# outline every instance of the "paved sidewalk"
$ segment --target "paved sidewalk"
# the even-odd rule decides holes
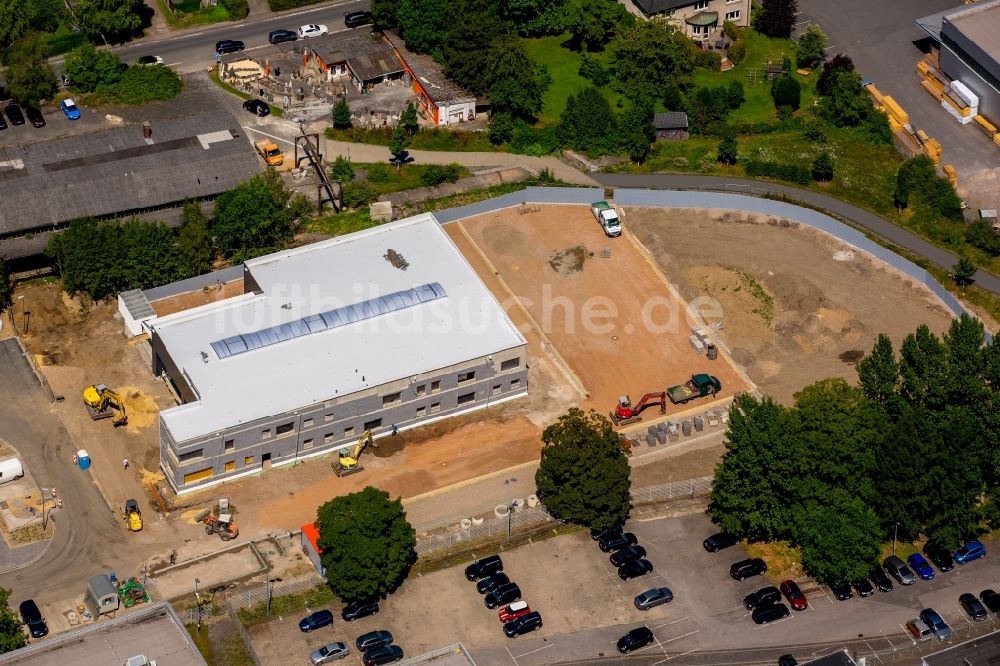
[[[587,175],[553,157],[535,157],[498,152],[459,152],[408,150],[410,155],[417,164],[447,164],[455,162],[468,167],[524,167],[537,173],[546,168],[557,178],[565,182],[577,185],[595,186],[600,184]],[[387,162],[390,157],[390,150],[384,146],[328,140],[324,138],[324,154],[329,162],[342,154],[353,162]]]

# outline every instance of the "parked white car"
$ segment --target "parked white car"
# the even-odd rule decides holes
[[[327,35],[329,31],[326,25],[318,24],[308,24],[300,27],[298,33],[300,37],[310,37]]]

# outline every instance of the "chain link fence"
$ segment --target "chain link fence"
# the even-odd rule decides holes
[[[234,585],[228,586],[228,589],[215,593],[206,592],[201,595],[201,607],[200,614],[197,605],[176,612],[185,624],[197,624],[199,617],[203,621],[210,617],[224,614],[228,611],[234,614],[241,610],[251,608],[262,604],[266,605],[269,597],[268,590],[268,583],[263,582],[243,587],[238,590],[233,589]],[[287,595],[304,593],[324,583],[317,574],[285,581],[278,581],[271,583],[270,598]]]

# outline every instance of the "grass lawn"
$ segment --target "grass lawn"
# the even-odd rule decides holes
[[[160,11],[169,25],[173,28],[185,28],[193,26],[217,23],[231,20],[228,11],[220,4],[202,8],[199,0],[185,0],[175,6],[176,11],[172,12],[167,5],[167,0],[157,0]]]
[[[389,176],[385,182],[374,182],[369,180],[368,183],[379,195],[418,188],[427,186],[422,179],[423,175],[432,165],[422,164],[406,164],[397,171],[395,168],[388,168]],[[351,165],[356,169],[368,169],[375,165],[360,163]],[[461,168],[461,178],[471,175],[466,168]],[[381,162],[378,168],[384,168]],[[434,165],[435,169],[439,165]]]
[[[198,631],[195,625],[186,625],[187,629],[199,651],[210,666],[254,666],[254,660],[241,639],[235,628],[223,637],[216,635],[210,636],[211,631],[207,625],[203,625],[202,631]]]
[[[538,119],[540,124],[546,126],[558,124],[560,116],[565,108],[568,97],[593,84],[579,75],[580,55],[561,45],[568,39],[568,35],[523,40],[527,51],[538,64],[546,66],[553,81],[543,96],[543,107]],[[601,89],[614,108],[622,96],[606,86]],[[611,42],[602,53],[594,54],[607,67],[611,60],[611,52],[614,42]]]
[[[302,227],[301,231],[309,233],[319,233],[337,236],[355,232],[377,226],[382,223],[371,219],[367,207],[357,210],[327,215],[311,220]]]
[[[61,23],[54,33],[44,33],[41,37],[46,57],[53,57],[67,53],[87,41],[85,35],[81,32],[74,32],[66,23]]]

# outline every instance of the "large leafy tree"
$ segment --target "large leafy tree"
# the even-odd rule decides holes
[[[105,49],[98,50],[91,42],[86,42],[66,55],[63,71],[70,81],[70,85],[73,90],[81,92],[92,92],[101,86],[111,86],[116,84],[121,80],[123,71],[126,69],[117,55]]]
[[[333,106],[331,114],[332,118],[332,124],[334,128],[342,130],[349,129],[353,126],[353,115],[345,97],[340,97],[335,105]]]
[[[77,0],[75,6],[81,29],[93,39],[106,39],[110,41],[123,41],[137,34],[143,26],[143,0]]]
[[[570,148],[584,150],[597,154],[608,152],[612,147],[616,130],[616,118],[606,97],[598,88],[591,86],[568,98],[560,120],[557,135],[560,145]]]
[[[797,0],[763,0],[761,10],[756,14],[755,26],[758,31],[770,37],[786,38],[790,37],[792,29],[795,23],[795,16],[797,12]]]
[[[577,408],[572,408],[542,432],[543,445],[540,463],[535,478],[537,490],[549,512],[558,519],[594,528],[605,528],[627,517],[631,504],[630,495],[629,464],[620,444],[620,439],[609,420],[593,411],[586,413]]]
[[[790,489],[786,484],[791,475],[788,447],[791,441],[792,427],[791,416],[788,410],[766,396],[760,400],[749,394],[741,394],[734,402],[730,412],[725,444],[726,452],[717,467],[710,499],[709,511],[713,519],[724,531],[758,541],[779,538],[787,532],[787,499]]]
[[[877,565],[882,543],[881,532],[878,517],[868,504],[845,489],[822,485],[809,494],[817,498],[806,502],[800,509],[795,528],[795,542],[801,546],[803,565],[812,576],[823,582],[834,584],[866,579],[873,567]]]
[[[0,587],[0,654],[12,651],[25,646],[26,642],[20,621],[8,604],[11,593],[10,589]]]
[[[293,232],[293,211],[287,206],[292,196],[283,186],[279,176],[273,170],[261,175],[257,175],[218,197],[215,203],[214,218],[211,227],[216,246],[220,252],[238,262],[275,251],[290,242]]]
[[[208,221],[198,201],[188,200],[184,203],[182,224],[178,232],[178,244],[185,270],[192,275],[199,275],[207,272],[211,268],[212,252],[211,238],[208,229]]]
[[[47,98],[53,91],[56,79],[54,71],[47,62],[39,33],[31,31],[10,48],[7,66],[4,70],[8,91],[15,100],[27,106],[38,107],[41,100]]]
[[[643,163],[651,151],[651,145],[655,138],[655,130],[652,123],[653,115],[652,104],[637,102],[618,119],[618,138],[619,148],[628,154],[631,160],[637,163]]]
[[[623,32],[613,51],[618,82],[622,91],[634,98],[658,99],[668,85],[683,89],[689,88],[694,67],[693,48],[689,39],[666,21],[649,21],[640,23]]]
[[[534,119],[542,107],[542,95],[545,89],[541,69],[528,53],[520,39],[515,37],[508,37],[494,41],[484,64],[484,80],[490,93],[490,98],[493,112],[508,113],[513,117],[529,120]]]
[[[396,11],[396,21],[405,40],[408,49],[418,53],[433,53],[441,48],[447,41],[450,30],[455,26],[453,5],[446,0],[399,0]]]
[[[472,0],[457,5],[458,16],[455,23],[462,26],[462,30],[451,31],[443,47],[443,64],[447,75],[477,95],[488,91],[488,83],[486,77],[487,62],[491,56],[492,43],[510,33],[508,27],[496,14],[486,0]]]
[[[397,24],[397,9],[399,4],[399,0],[371,0],[370,5],[370,9],[375,29],[381,29],[395,27]]]
[[[567,0],[499,0],[497,4],[497,15],[520,34],[524,36],[535,36],[561,33],[564,29]]]
[[[347,602],[381,598],[399,588],[416,558],[416,542],[415,531],[408,521],[400,499],[391,500],[385,491],[369,486],[360,491],[337,497],[319,507],[317,514],[318,543],[329,584],[338,597]]]
[[[0,46],[8,45],[18,40],[31,30],[36,30],[40,32],[52,32],[57,29],[60,12],[64,11],[63,3],[58,0],[0,0]]]
[[[824,54],[827,44],[827,37],[819,27],[811,23],[799,39],[796,51],[796,61],[798,66],[802,68],[813,68],[823,61]]]
[[[786,73],[775,78],[771,83],[771,87],[770,91],[775,107],[780,110],[784,106],[794,111],[799,109],[801,101],[801,86],[797,79]]]
[[[943,407],[946,401],[947,353],[941,342],[926,325],[920,325],[916,331],[905,338],[900,349],[900,367],[901,383],[900,394],[910,406],[936,409]]]
[[[921,474],[916,474],[910,465],[886,463],[906,458],[923,461],[923,449],[934,451],[942,446],[938,430],[929,414],[922,409],[902,406],[900,412],[884,431],[876,451],[876,458],[882,462],[874,479],[877,502],[873,505],[881,521],[883,538],[887,539],[897,535],[901,540],[906,541],[916,538],[922,530],[927,518],[925,495],[928,489],[923,472],[924,466],[921,461]]]
[[[885,412],[891,414],[897,413],[899,409],[898,399],[899,367],[891,341],[887,335],[880,334],[871,353],[858,363],[859,385],[868,400]]]
[[[829,120],[836,125],[842,127],[851,127],[860,125],[868,116],[873,111],[873,107],[861,85],[861,79],[857,72],[844,66],[832,70],[825,81],[826,92],[820,102],[820,112]]]
[[[622,4],[609,0],[570,0],[565,13],[566,27],[570,34],[572,43],[579,48],[589,51],[601,50],[614,36],[619,26],[626,22],[631,16]],[[628,20],[630,24],[635,22]]]

